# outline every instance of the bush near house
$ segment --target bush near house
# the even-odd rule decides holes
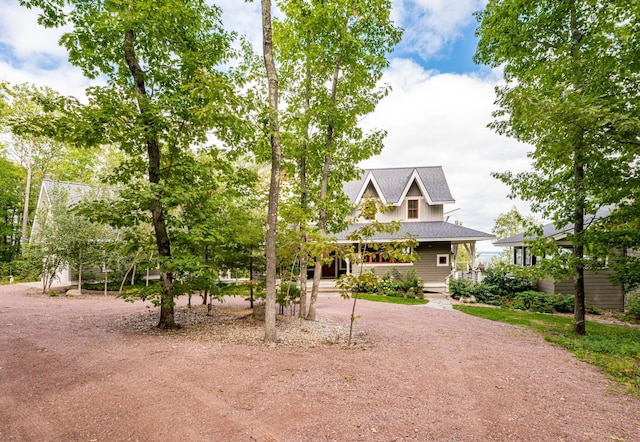
[[[494,295],[502,297],[511,297],[520,292],[528,291],[533,289],[533,284],[531,279],[527,277],[518,275],[508,266],[502,266],[490,269],[489,269],[484,272],[484,277],[481,284],[484,288],[490,291]]]
[[[449,284],[449,291],[455,299],[472,298],[477,302],[502,307],[544,313],[551,313],[556,312],[569,313],[573,312],[574,302],[574,295],[549,294],[532,290],[532,283],[528,278],[511,273],[508,268],[498,268],[487,271],[483,280],[479,285],[467,280],[451,280]]]
[[[395,267],[392,270],[385,273],[382,277],[378,277],[373,271],[366,271],[359,275],[344,275],[335,283],[339,288],[348,290],[352,292],[374,294],[393,297],[399,297],[413,299],[424,299],[422,279],[417,276],[415,269],[412,269],[403,274]]]
[[[630,320],[634,320],[636,321],[640,320],[640,294],[635,294],[637,295],[632,295],[628,297],[627,303],[625,307],[625,317]]]
[[[395,297],[401,297],[415,299],[423,299],[423,283],[422,279],[418,277],[415,269],[411,269],[403,275],[398,269],[394,268],[390,271],[386,272],[380,279],[376,292],[383,295]]]

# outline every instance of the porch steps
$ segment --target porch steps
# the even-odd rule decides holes
[[[322,294],[333,294],[338,295],[340,291],[335,285],[335,280],[329,279],[321,279],[318,292]],[[307,287],[308,293],[311,293],[312,285],[312,280],[307,280]]]

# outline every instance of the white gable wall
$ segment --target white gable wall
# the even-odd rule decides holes
[[[412,221],[444,221],[444,209],[442,204],[432,205],[428,204],[424,197],[408,197],[398,206],[392,206],[389,211],[377,214],[376,220],[380,222],[403,221],[411,222]],[[419,218],[414,220],[410,220],[407,218],[408,214],[408,199],[417,199],[419,202]],[[352,217],[357,218],[361,210],[357,208],[352,211]],[[363,218],[358,218],[358,222],[365,222]]]

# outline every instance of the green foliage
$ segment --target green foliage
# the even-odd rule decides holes
[[[525,231],[531,226],[535,224],[535,220],[533,216],[523,216],[514,205],[509,212],[501,213],[495,220],[495,224],[492,230],[498,240],[513,236]]]
[[[479,38],[475,61],[504,69],[505,85],[496,89],[498,110],[494,114],[495,120],[491,125],[498,133],[535,146],[530,155],[533,171],[518,173],[506,172],[493,175],[512,188],[510,196],[531,202],[532,210],[553,221],[556,226],[574,225],[567,239],[573,247],[573,256],[557,253],[546,255],[547,273],[558,280],[576,276],[576,333],[583,334],[585,300],[581,277],[590,262],[583,249],[589,242],[587,231],[592,228],[583,222],[583,216],[603,207],[638,200],[637,172],[634,167],[640,156],[636,145],[640,128],[640,107],[636,98],[640,92],[640,85],[637,80],[637,35],[640,30],[640,8],[637,1],[604,2],[592,0],[549,3],[545,0],[490,0],[485,9],[477,14],[479,25],[476,33]],[[602,235],[603,245],[614,245]]]
[[[394,267],[391,271],[387,271],[380,279],[379,286],[376,291],[387,296],[411,298],[423,298],[423,283],[422,279],[417,277],[416,270],[412,268],[404,274]]]
[[[449,280],[449,291],[455,299],[463,298],[467,298],[476,295],[478,285],[469,280],[465,279],[453,279],[453,278]]]
[[[532,290],[531,280],[526,277],[515,275],[509,271],[509,266],[499,267],[486,271],[487,275],[479,285],[470,281],[461,279],[457,280],[453,279],[449,281],[449,291],[455,299],[474,297],[476,302],[503,307],[547,313],[558,312],[574,312],[574,300],[573,296],[550,294]]]
[[[364,1],[360,0],[284,0],[277,3],[283,13],[282,19],[275,19],[273,25],[273,37],[276,48],[275,53],[278,63],[280,92],[286,105],[280,121],[283,135],[284,169],[299,179],[291,181],[295,194],[300,196],[299,205],[303,215],[287,221],[305,236],[313,219],[318,237],[347,228],[347,218],[351,213],[351,207],[342,190],[343,184],[357,178],[360,173],[358,164],[381,151],[386,133],[382,130],[363,131],[359,122],[373,111],[379,102],[390,90],[389,86],[380,81],[384,70],[389,64],[387,56],[401,39],[402,30],[391,21],[391,2],[387,0]],[[320,262],[316,253],[312,300],[307,318],[314,318],[318,283],[320,275]],[[322,238],[317,245],[332,245]],[[306,254],[307,250],[301,246],[299,253]]]
[[[373,199],[366,199],[360,209],[364,218],[372,220],[354,229],[346,238],[356,244],[355,248],[346,255],[357,269],[359,273],[343,275],[337,280],[336,285],[341,291],[341,295],[346,299],[352,296],[353,300],[348,345],[350,345],[355,318],[355,308],[359,292],[373,292],[379,289],[381,281],[372,271],[364,271],[364,263],[373,251],[388,259],[403,262],[414,262],[417,258],[412,249],[417,246],[417,241],[411,237],[399,238],[394,241],[382,244],[371,241],[373,237],[379,233],[395,234],[400,228],[400,222],[383,223],[375,220],[375,216],[378,211],[385,211],[385,206],[380,202]],[[411,285],[417,282],[416,274],[412,274],[407,280],[407,285]]]
[[[532,282],[530,278],[518,274],[514,272],[514,267],[510,266],[496,267],[487,270],[483,273],[484,277],[481,283],[485,290],[489,291],[496,296],[512,298],[517,293],[532,289]]]
[[[160,281],[152,281],[147,285],[136,285],[128,287],[121,292],[119,296],[127,302],[131,302],[132,303],[139,300],[147,300],[156,306],[160,306],[162,302],[162,285]]]
[[[378,291],[381,281],[379,277],[377,277],[373,271],[365,271],[358,274],[346,274],[342,275],[337,279],[335,284],[341,291],[343,298],[347,299],[351,297],[350,294],[357,293],[374,293]]]
[[[14,283],[23,282],[32,282],[40,280],[40,274],[42,266],[42,262],[31,259],[29,255],[26,255],[25,257],[8,262],[0,262],[0,284],[6,284],[10,282],[10,277],[14,276]]]
[[[286,307],[295,304],[299,303],[300,295],[300,289],[296,283],[292,281],[282,281],[276,293],[276,303],[282,307]]]
[[[20,255],[20,231],[21,227],[20,223],[22,207],[22,194],[24,193],[23,182],[24,170],[20,167],[7,159],[0,157],[0,263],[8,263]]]
[[[510,310],[471,306],[455,306],[456,309],[472,315],[511,324],[529,327],[544,335],[547,340],[563,347],[575,354],[577,358],[601,368],[613,380],[636,396],[640,398],[640,360],[638,356],[640,352],[640,329],[630,327],[606,325],[592,322],[585,323],[588,331],[588,336],[577,336],[572,333],[573,322],[571,318]]]
[[[574,308],[574,297],[571,295],[568,296],[555,294],[547,294],[543,292],[528,290],[516,294],[512,300],[512,307],[519,310],[526,310],[541,313],[552,313],[557,312],[572,313]]]
[[[640,294],[636,294],[634,295],[630,295],[627,300],[625,307],[625,316],[630,319],[636,320],[636,321],[640,320]]]
[[[105,81],[87,90],[88,104],[68,106],[58,122],[66,128],[66,137],[81,145],[109,144],[118,147],[124,158],[109,178],[110,184],[118,184],[122,187],[119,200],[110,205],[112,212],[102,211],[103,215],[113,215],[112,225],[136,226],[146,221],[152,223],[163,285],[160,319],[161,327],[173,327],[173,298],[174,272],[179,278],[195,272],[200,276],[214,268],[196,249],[209,245],[198,234],[193,244],[184,239],[191,225],[184,221],[217,194],[217,180],[206,174],[203,164],[220,166],[216,171],[234,173],[215,155],[203,160],[196,151],[216,151],[204,148],[211,134],[234,145],[244,125],[242,104],[235,92],[230,73],[224,65],[235,54],[230,45],[235,36],[223,30],[220,9],[201,0],[186,2],[175,0],[134,0],[127,2],[87,2],[80,0],[65,2],[64,9],[58,0],[24,0],[25,6],[41,8],[40,23],[48,27],[60,27],[69,24],[61,38],[61,43],[69,52],[69,60],[89,78],[103,77]],[[191,286],[183,280],[177,287],[189,291]]]

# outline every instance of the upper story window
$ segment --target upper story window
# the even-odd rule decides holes
[[[418,219],[419,217],[419,200],[415,199],[410,199],[412,200],[407,200],[407,219]]]

